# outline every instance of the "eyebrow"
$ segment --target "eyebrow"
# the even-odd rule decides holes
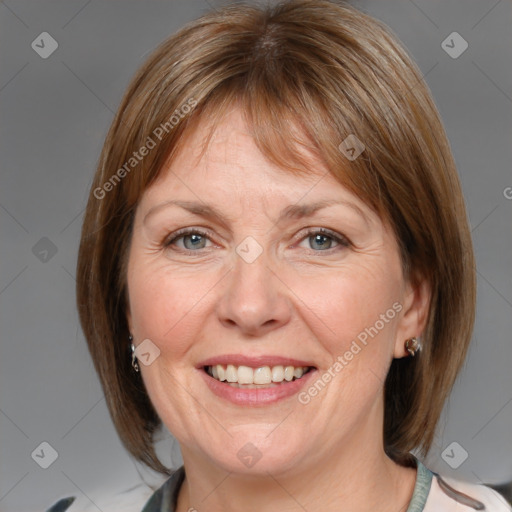
[[[300,204],[290,205],[284,208],[280,213],[277,222],[278,223],[284,220],[296,220],[311,216],[321,209],[336,205],[341,205],[349,207],[356,213],[362,217],[365,222],[369,225],[369,219],[363,210],[357,205],[349,201],[338,199],[329,199],[307,204]],[[218,210],[214,206],[199,202],[178,200],[169,200],[154,206],[146,214],[143,221],[145,223],[148,218],[161,210],[170,206],[178,206],[195,215],[215,220],[223,226],[227,226],[225,216]]]

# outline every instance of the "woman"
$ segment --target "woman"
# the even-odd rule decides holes
[[[487,487],[446,481],[426,468],[411,452],[427,454],[442,408],[466,355],[474,320],[475,269],[466,213],[454,163],[438,113],[420,73],[392,34],[380,23],[349,6],[321,0],[297,0],[265,9],[235,4],[207,14],[164,42],[150,57],[130,84],[106,140],[86,210],[78,261],[77,292],[81,322],[119,436],[132,456],[170,477],[149,499],[143,512],[243,510],[394,511],[511,510],[503,498]],[[156,457],[152,437],[163,423],[179,442],[185,466],[171,474]]]

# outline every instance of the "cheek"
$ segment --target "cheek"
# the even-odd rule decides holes
[[[128,282],[130,301],[130,309],[134,336],[140,340],[148,338],[159,347],[163,356],[169,356],[173,357],[186,351],[189,347],[191,339],[201,324],[197,318],[201,311],[201,301],[209,284],[203,280],[192,279],[182,272],[159,268],[152,268],[151,264],[138,265],[136,259],[131,266]]]
[[[380,363],[386,365],[392,351],[398,316],[401,309],[400,282],[399,276],[392,271],[388,272],[381,269],[361,267],[354,271],[341,273],[308,283],[302,283],[301,290],[298,295],[303,297],[305,307],[304,311],[310,310],[311,323],[318,327],[314,332],[333,359],[341,355],[353,347],[353,351],[358,353],[357,359],[371,359],[378,367]],[[363,349],[359,352],[353,341]],[[377,352],[383,356],[377,357]]]
[[[326,356],[321,358],[324,367],[320,368],[318,379],[326,383],[313,382],[301,397],[302,403],[312,402],[311,410],[315,410],[319,418],[337,418],[334,422],[347,428],[371,415],[373,408],[380,397],[392,357],[395,337],[401,307],[400,298],[400,280],[383,272],[370,274],[367,270],[358,269],[358,272],[341,274],[336,278],[324,280],[323,293],[318,293],[318,287],[311,284],[302,288],[304,303],[308,305],[308,322],[317,340],[319,352]]]

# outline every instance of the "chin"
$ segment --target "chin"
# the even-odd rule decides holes
[[[272,432],[274,425],[270,430],[266,424],[265,428],[255,429],[240,429],[229,438],[229,443],[219,440],[212,451],[212,445],[206,447],[208,456],[213,464],[231,473],[247,475],[268,475],[268,473],[275,475],[284,473],[297,466],[299,462],[299,454],[303,453],[304,442],[300,442],[300,440],[276,435],[276,432]]]

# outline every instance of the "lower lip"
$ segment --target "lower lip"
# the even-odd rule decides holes
[[[304,388],[316,372],[316,369],[312,369],[299,379],[288,382],[284,381],[272,387],[264,388],[236,388],[229,385],[228,383],[219,381],[209,375],[204,370],[199,369],[209,389],[216,395],[234,404],[252,406],[271,404],[290,397],[296,394],[303,388]]]

